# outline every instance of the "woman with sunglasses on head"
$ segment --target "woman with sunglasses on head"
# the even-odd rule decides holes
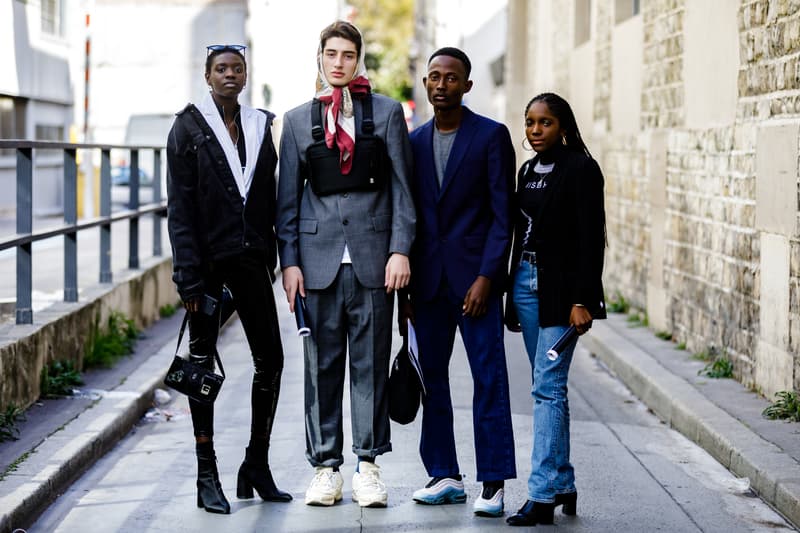
[[[191,361],[213,369],[220,319],[220,306],[213,303],[221,300],[224,284],[233,294],[235,308],[244,328],[255,368],[251,394],[251,434],[244,461],[238,472],[237,494],[238,498],[252,498],[254,488],[263,500],[290,501],[292,496],[276,488],[268,464],[268,449],[279,393],[283,354],[272,287],[272,279],[277,260],[274,227],[276,183],[274,177],[277,161],[271,130],[274,115],[268,111],[253,109],[237,101],[248,79],[243,45],[213,45],[208,47],[205,71],[209,92],[198,105],[190,104],[178,113],[168,139],[167,154],[170,177],[168,184],[168,225],[173,251],[173,279],[189,316]],[[213,444],[213,405],[189,399],[198,459],[197,504],[209,512],[227,514],[231,511],[219,480]]]
[[[525,109],[525,135],[536,155],[523,164],[518,173],[514,238],[510,276],[513,286],[508,295],[505,324],[513,331],[521,331],[532,368],[534,408],[532,468],[528,483],[528,501],[506,521],[514,527],[553,523],[554,509],[561,504],[566,515],[576,515],[577,494],[570,454],[569,411],[567,395],[567,378],[577,338],[591,327],[592,320],[606,318],[604,294],[601,280],[605,247],[604,180],[600,169],[582,140],[572,109],[564,99],[554,93],[543,93],[533,98]],[[577,333],[555,358],[547,351],[573,325]]]

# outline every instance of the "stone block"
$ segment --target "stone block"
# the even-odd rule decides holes
[[[797,195],[798,141],[800,130],[797,121],[789,124],[783,124],[772,126],[762,126],[759,130],[756,153],[756,200],[755,227],[760,230],[787,236],[794,234],[796,225]]]

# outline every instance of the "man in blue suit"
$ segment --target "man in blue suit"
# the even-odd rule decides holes
[[[462,50],[448,47],[436,51],[429,60],[427,74],[423,79],[435,117],[411,134],[415,164],[411,187],[417,211],[417,231],[412,253],[411,301],[427,394],[424,399],[420,454],[432,481],[414,493],[414,501],[427,504],[460,503],[467,500],[456,454],[448,368],[457,326],[464,342],[474,382],[473,416],[477,477],[484,487],[473,508],[477,515],[502,516],[504,480],[516,477],[514,444],[510,410],[508,378],[503,340],[502,300],[512,231],[510,209],[515,177],[515,156],[507,127],[475,113],[462,105],[462,96],[472,88],[470,60]]]

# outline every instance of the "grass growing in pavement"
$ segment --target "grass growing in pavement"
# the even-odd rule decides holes
[[[617,291],[614,298],[607,298],[607,311],[613,313],[627,313],[630,309],[630,305],[622,295]]]
[[[159,314],[161,318],[167,318],[173,316],[177,310],[177,306],[172,304],[165,304],[159,308]]]
[[[78,370],[74,366],[72,361],[55,361],[43,368],[41,373],[40,388],[42,397],[56,397],[73,395],[73,386],[82,385],[83,381]]]
[[[698,352],[694,353],[691,357],[696,360],[706,362],[713,361],[716,355],[714,348],[709,350],[705,350]]]
[[[774,403],[763,410],[762,415],[770,419],[783,419],[796,422],[800,421],[800,399],[797,392],[793,391],[780,391],[775,393],[776,399]]]
[[[34,451],[30,451],[25,453],[18,458],[8,466],[2,474],[0,474],[0,481],[2,481],[10,474],[16,471],[19,467]]]
[[[17,427],[17,423],[22,420],[24,420],[24,411],[12,403],[6,407],[5,411],[0,413],[0,442],[4,442],[10,440],[16,440],[19,434],[19,430]]]
[[[720,358],[710,362],[702,369],[698,371],[698,375],[704,375],[711,378],[733,378],[733,366],[732,362],[724,358]]]
[[[627,321],[631,326],[638,327],[642,326],[647,327],[649,326],[649,320],[646,313],[642,313],[637,311],[630,311],[627,318]]]
[[[655,333],[656,337],[663,340],[670,341],[672,340],[672,335],[673,334],[668,331],[659,331]]]
[[[109,315],[105,330],[101,331],[98,322],[96,322],[84,361],[84,367],[88,368],[101,366],[109,367],[122,356],[132,353],[139,332],[132,320],[125,317],[122,313],[115,311]]]

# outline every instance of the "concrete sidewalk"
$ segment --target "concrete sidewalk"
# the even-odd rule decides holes
[[[594,353],[662,419],[710,452],[715,458],[739,476],[746,476],[758,494],[796,524],[800,523],[800,479],[798,425],[762,419],[760,412],[768,403],[732,380],[712,380],[696,376],[703,364],[692,360],[689,354],[658,338],[648,329],[628,326],[624,316],[614,315],[606,322],[598,322],[580,342]],[[7,473],[0,483],[0,533],[9,533],[16,528],[29,527],[40,513],[133,428],[153,402],[153,390],[158,388],[173,351],[180,316],[151,327],[137,354],[121,368],[105,374],[100,387],[81,406],[68,409],[50,408],[36,427],[53,427],[49,433],[23,430],[22,439],[13,443],[15,467],[8,470],[10,443],[0,444],[0,461]],[[338,523],[360,523],[363,528],[378,524],[384,528],[400,530],[412,523],[423,529],[462,529],[471,511],[463,506],[424,507],[411,503],[411,492],[428,481],[416,452],[420,421],[401,427],[393,424],[393,453],[385,462],[384,476],[393,504],[389,511],[364,512],[356,505],[339,505],[327,510],[305,506],[300,502],[253,507],[259,500],[236,500],[234,481],[249,423],[248,392],[240,388],[252,371],[248,358],[236,356],[225,362],[228,378],[219,402],[217,445],[223,484],[235,510],[253,512],[253,531],[266,521],[273,526],[305,524],[309,529],[322,531]],[[291,456],[302,464],[302,380],[301,345],[293,331],[293,321],[280,297],[281,326],[287,360],[272,447],[273,471],[281,487],[300,499],[311,475],[310,467],[297,472],[297,465],[280,463],[276,458]],[[160,435],[169,437],[169,450],[163,450],[164,440],[148,444],[171,456],[172,466],[180,471],[180,481],[173,487],[160,486],[151,497],[157,513],[169,498],[158,498],[159,491],[173,491],[188,508],[194,504],[194,459],[184,397],[178,397],[164,410],[184,420],[165,426]],[[456,425],[460,459],[466,472],[475,471],[470,421],[459,418]],[[525,464],[531,448],[530,417],[514,417],[518,462]],[[221,335],[221,353],[248,353],[239,324]],[[508,485],[507,512],[513,511],[524,498],[526,469]],[[193,511],[189,523],[176,524],[176,530],[202,530],[221,517]],[[504,527],[504,523],[493,519],[469,520],[467,528],[480,530]],[[344,467],[345,499],[349,499],[353,460],[347,453]],[[479,484],[469,476],[465,482],[471,499],[479,491]],[[349,409],[345,401],[345,442],[349,443]],[[108,531],[126,529],[130,524],[115,524],[109,516]],[[467,372],[452,387],[469,387]],[[144,479],[164,474],[155,472],[140,472]],[[467,411],[468,405],[458,405],[459,411]]]
[[[607,321],[598,321],[582,340],[583,344],[611,369],[624,384],[666,423],[699,445],[736,476],[748,478],[752,489],[796,526],[800,525],[800,424],[764,418],[760,413],[771,403],[732,379],[711,379],[697,374],[706,364],[693,359],[690,353],[677,349],[675,344],[659,339],[649,328],[630,326],[624,315],[610,315]]]

